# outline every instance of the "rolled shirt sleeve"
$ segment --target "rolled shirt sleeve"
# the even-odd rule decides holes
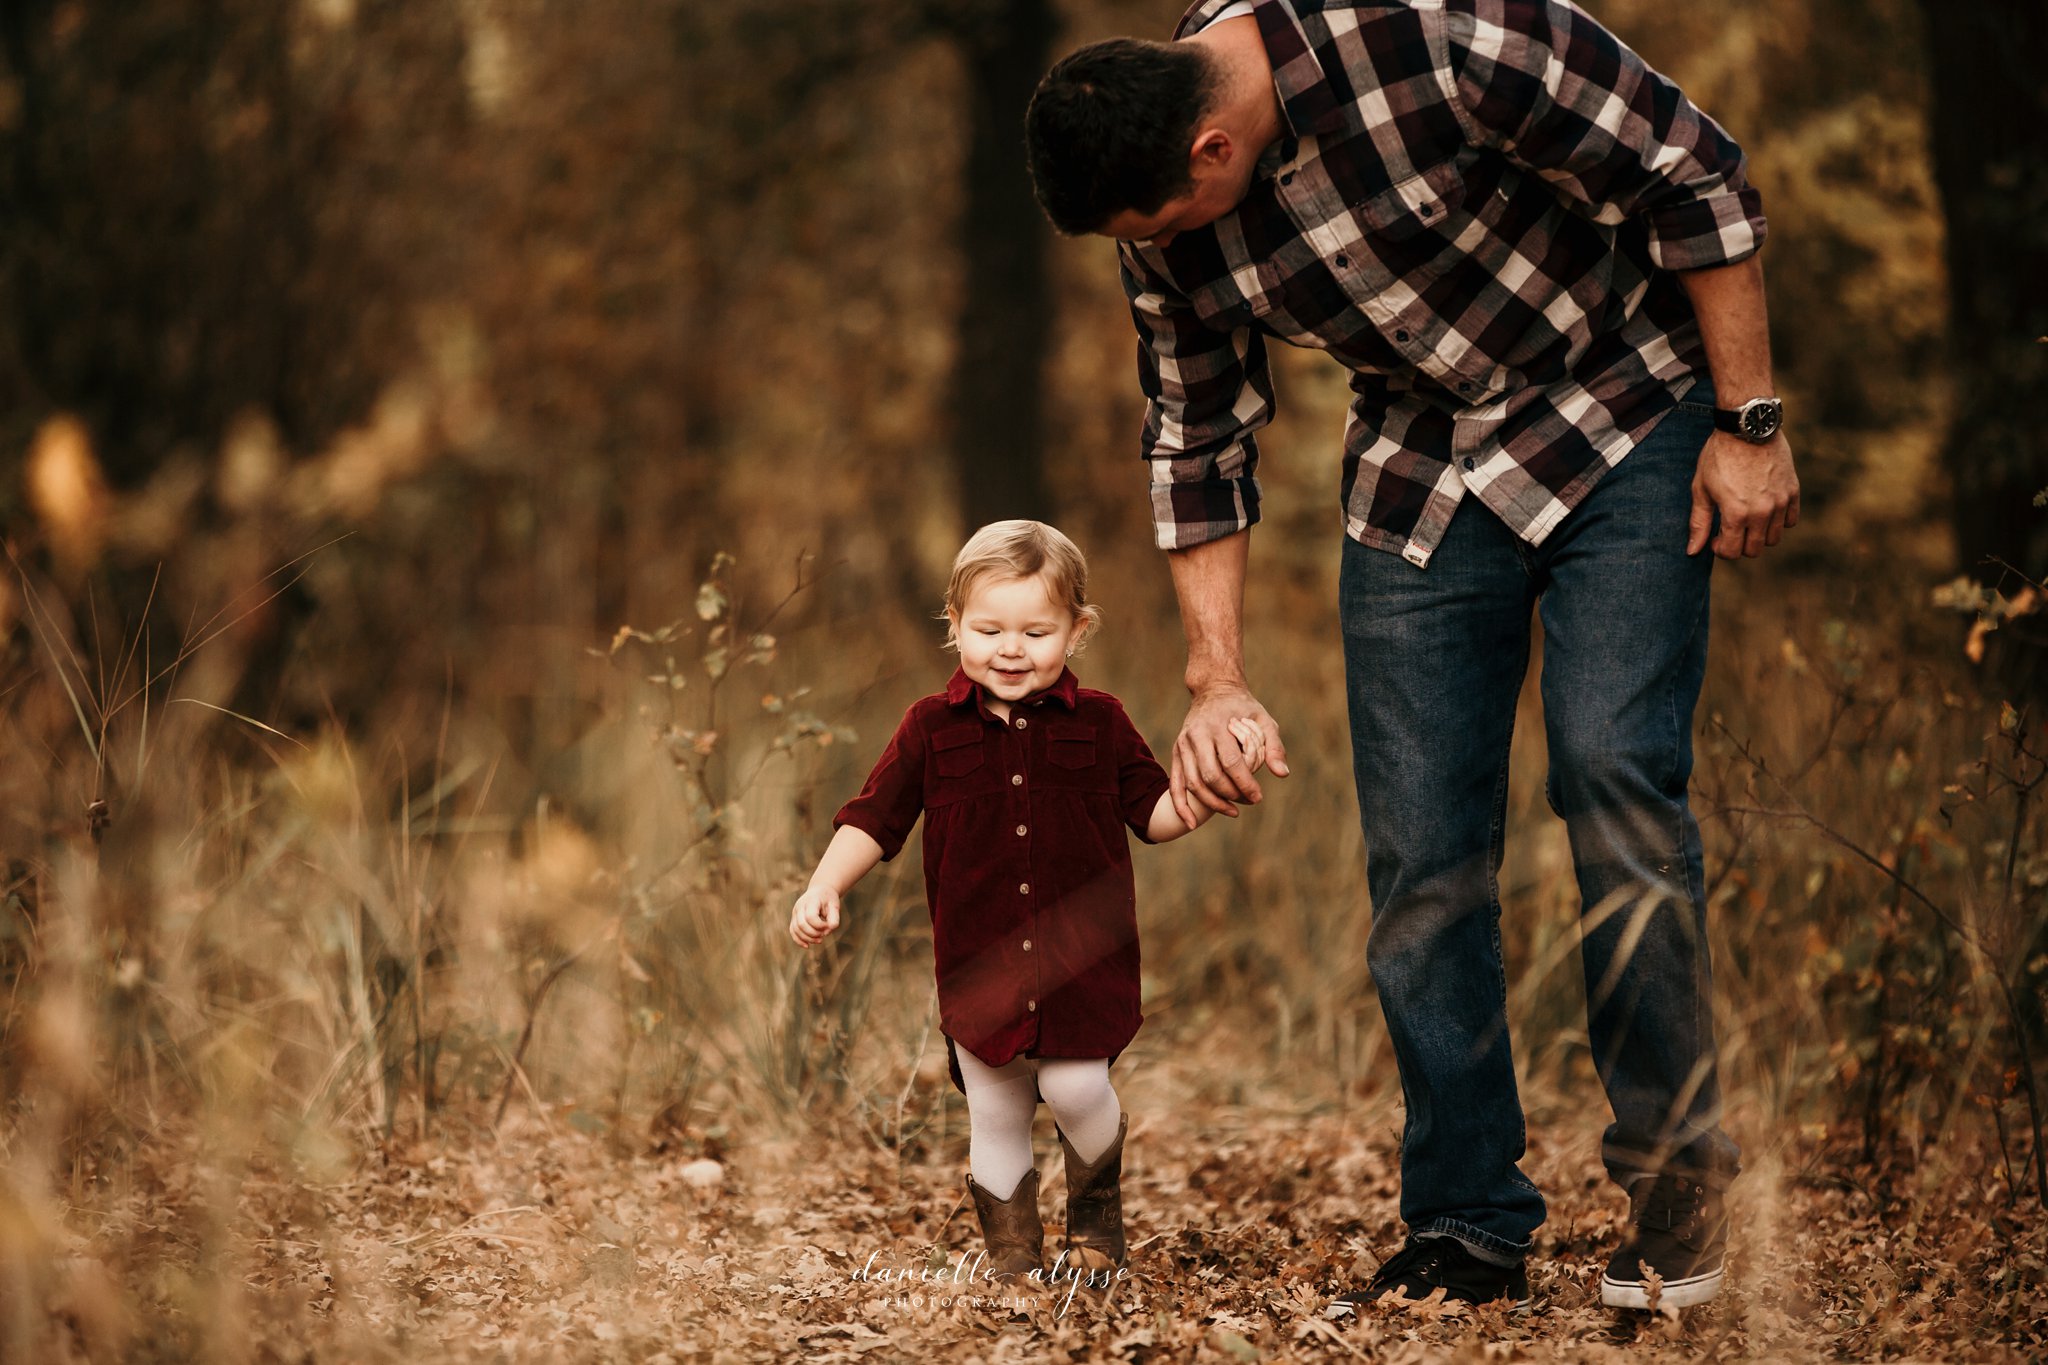
[[[1255,475],[1258,453],[1254,433],[1273,418],[1273,391],[1263,335],[1249,326],[1225,330],[1207,326],[1172,282],[1144,258],[1144,248],[1119,241],[1120,274],[1140,340],[1137,355],[1140,384],[1147,401],[1140,451],[1151,467],[1150,495],[1156,542],[1161,549],[1187,548],[1242,531],[1259,520],[1259,490]]]
[[[881,847],[884,862],[897,855],[922,812],[925,760],[928,747],[916,704],[906,713],[859,794],[840,808],[833,818],[833,827],[851,826],[869,834]]]
[[[1551,183],[1575,209],[1606,225],[1638,217],[1647,229],[1651,259],[1660,269],[1684,270],[1738,263],[1760,249],[1766,229],[1760,193],[1747,183],[1743,151],[1716,122],[1603,26],[1565,0],[1449,0],[1445,20],[1450,70],[1457,86],[1452,104],[1472,141],[1498,150]]]

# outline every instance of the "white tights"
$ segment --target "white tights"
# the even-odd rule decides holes
[[[1117,1136],[1122,1110],[1108,1078],[1108,1059],[1031,1058],[1020,1055],[1002,1067],[990,1068],[961,1046],[954,1049],[964,1084],[970,1117],[970,1169],[975,1182],[1000,1199],[1008,1199],[1034,1165],[1030,1131],[1036,1108],[1033,1083],[1052,1111],[1057,1124],[1082,1160],[1092,1162],[1104,1153]]]

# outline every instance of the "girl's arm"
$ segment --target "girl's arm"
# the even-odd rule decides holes
[[[790,930],[793,939],[804,947],[815,946],[840,925],[840,899],[882,860],[883,848],[870,834],[849,824],[839,827],[811,879],[810,884],[793,909]]]
[[[1171,841],[1192,831],[1173,804],[1171,791],[1160,797],[1149,819],[1146,836],[1148,841],[1155,844]],[[1197,827],[1211,819],[1216,813],[1205,805],[1193,803]]]
[[[789,932],[804,947],[814,946],[839,926],[841,897],[880,862],[896,856],[921,813],[926,746],[919,717],[930,699],[911,704],[859,795],[842,807],[834,817],[835,833],[810,882],[793,909]]]

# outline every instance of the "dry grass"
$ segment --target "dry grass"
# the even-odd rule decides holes
[[[2031,1358],[2047,1315],[2036,1122],[2047,879],[2032,723],[1973,691],[1956,618],[1934,615],[1921,588],[1725,574],[1694,791],[1706,829],[1730,1129],[1745,1148],[1733,1293],[1676,1321],[1615,1319],[1590,1294],[1624,1205],[1598,1172],[1601,1102],[1586,1049],[1569,858],[1541,797],[1541,719],[1525,694],[1504,886],[1517,1058],[1536,1142],[1528,1169],[1552,1197],[1529,1318],[1373,1319],[1332,1335],[1320,1308],[1395,1247],[1398,1089],[1362,959],[1365,907],[1326,569],[1304,555],[1254,577],[1251,646],[1298,771],[1255,813],[1139,859],[1148,1024],[1117,1071],[1132,1125],[1133,1286],[1110,1304],[1016,1314],[909,1302],[850,1276],[859,1263],[956,1265],[976,1241],[960,1192],[965,1116],[942,1074],[915,854],[860,887],[842,940],[806,957],[783,934],[789,898],[899,707],[944,675],[924,622],[887,611],[851,618],[790,569],[720,564],[660,625],[521,633],[359,725],[280,726],[227,712],[244,656],[232,630],[165,666],[209,627],[148,635],[114,619],[92,586],[18,572],[8,676],[0,684],[0,799],[8,850],[0,953],[0,1353],[13,1360],[742,1359],[841,1355],[1170,1359],[1372,1354],[1498,1359],[1598,1356]],[[1162,745],[1175,723],[1173,619],[1156,559],[1097,556],[1113,629],[1087,664]],[[510,735],[506,694],[466,689],[467,673],[561,681],[544,702],[580,719],[561,745]],[[245,571],[228,622],[277,583]]]

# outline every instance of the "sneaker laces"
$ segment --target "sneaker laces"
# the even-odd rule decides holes
[[[1666,1231],[1682,1241],[1691,1241],[1702,1230],[1708,1195],[1704,1183],[1682,1176],[1663,1173],[1650,1182],[1639,1182],[1634,1221],[1641,1228]]]
[[[1438,1274],[1447,1259],[1447,1247],[1443,1244],[1450,1243],[1455,1239],[1443,1237],[1417,1237],[1411,1239],[1379,1268],[1374,1277],[1374,1282],[1386,1282],[1402,1277],[1412,1271],[1431,1284],[1439,1283]]]

